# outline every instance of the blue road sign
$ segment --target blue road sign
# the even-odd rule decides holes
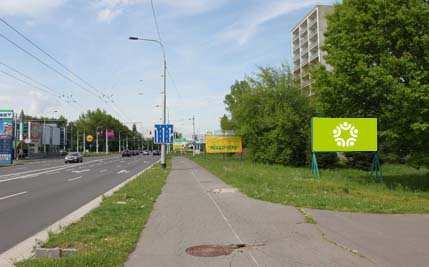
[[[172,144],[173,142],[174,133],[173,130],[173,125],[171,124],[157,124],[156,126],[155,124],[154,143],[157,144]]]

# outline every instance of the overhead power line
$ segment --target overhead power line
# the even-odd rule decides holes
[[[0,37],[1,37],[25,53],[36,60],[43,65],[48,68],[55,72],[62,77],[75,85],[86,92],[96,97],[101,101],[106,104],[112,105],[114,109],[120,116],[124,117],[124,113],[114,104],[112,99],[105,97],[101,90],[98,89],[73,71],[68,67],[38,45],[28,37],[6,21],[6,20],[0,17],[0,21],[4,24],[41,52],[60,66],[70,75],[84,84],[86,87],[83,86],[61,72],[56,69],[33,54],[8,38],[4,35],[0,33]],[[112,104],[108,102],[111,100]]]
[[[82,86],[78,83],[58,70],[42,60],[38,57],[7,37],[1,33],[0,32],[0,37],[4,39],[17,48],[40,63],[41,64],[53,71],[65,79],[69,81],[88,93],[93,95],[97,97],[99,97],[98,95],[93,92]]]
[[[151,7],[154,23],[158,39],[160,42],[164,43],[160,32],[160,28],[158,22],[156,11],[153,1],[154,0],[151,0],[150,3],[151,3]],[[173,85],[180,100],[182,100],[182,97],[178,89],[177,85],[173,76],[170,72],[169,68],[167,68],[167,73],[169,78],[170,76],[170,79]]]
[[[0,21],[20,36],[31,44],[41,52],[52,60],[64,69],[73,76],[82,82],[89,87],[96,91],[96,92],[101,94],[101,92],[100,91],[78,75],[69,68],[62,63],[49,53],[43,49],[29,38],[14,27],[2,18],[0,18]]]

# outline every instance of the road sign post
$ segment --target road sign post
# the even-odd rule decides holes
[[[173,126],[172,124],[157,124],[155,126],[154,143],[157,144],[165,145],[168,144],[173,144],[173,139],[174,135]]]

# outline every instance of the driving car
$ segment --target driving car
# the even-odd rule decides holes
[[[127,150],[124,150],[122,153],[122,157],[131,157],[132,155],[131,151]]]
[[[83,162],[83,158],[81,154],[78,152],[70,152],[72,153],[68,153],[65,158],[65,163],[79,163]]]
[[[159,150],[155,150],[151,153],[153,154],[151,155],[158,156],[161,154]]]
[[[142,155],[150,155],[149,151],[147,150],[143,150],[142,153]]]

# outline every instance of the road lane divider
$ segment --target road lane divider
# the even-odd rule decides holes
[[[125,172],[125,174],[130,172],[127,170],[122,170],[116,173],[119,174],[124,174]]]
[[[67,168],[71,168],[79,166],[85,165],[96,162],[104,162],[104,160],[102,159],[97,159],[99,160],[94,160],[85,162],[78,165],[70,165],[70,166],[63,164],[64,165],[59,165],[46,168],[32,170],[21,172],[13,173],[2,175],[0,175],[0,179],[2,178],[14,176],[24,175],[32,173],[41,172],[49,170],[53,170],[60,169],[67,167]],[[1,179],[0,182],[2,181]]]
[[[13,176],[17,176],[12,178],[4,179],[0,179],[0,183],[2,183],[16,180],[32,178],[37,177],[42,174],[47,174],[53,172],[79,167],[80,168],[96,161],[104,161],[103,159],[99,159],[99,160],[90,161],[78,164],[79,165],[69,165],[71,166],[65,165],[57,166],[43,169],[35,170],[19,173],[10,174],[1,176],[0,177],[1,178]],[[18,176],[16,175],[20,175],[21,174],[26,174],[22,176]],[[39,171],[41,172],[36,172]]]
[[[104,198],[112,195],[130,182],[136,179],[140,175],[151,168],[161,160],[158,159],[137,174],[125,180],[125,181],[89,202],[48,227],[11,248],[0,255],[0,266],[13,267],[15,263],[29,258],[34,255],[34,248],[39,244],[47,241],[49,237],[49,233],[57,233],[71,224],[80,220],[84,216],[94,209],[100,206]]]
[[[78,177],[73,178],[66,180],[69,182],[78,180],[82,178],[82,176],[80,176]]]
[[[25,194],[28,192],[26,191],[22,191],[24,192],[17,193],[2,197],[0,197],[0,201],[3,200],[4,200],[14,197]]]
[[[71,172],[73,173],[79,173],[88,172],[92,170],[90,169],[86,169],[82,170],[76,171],[78,170],[74,171]]]

